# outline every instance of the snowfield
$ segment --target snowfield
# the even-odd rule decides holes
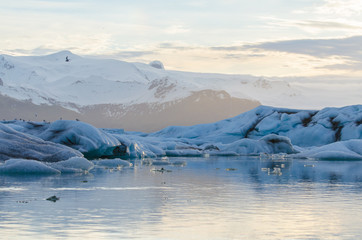
[[[319,111],[290,109],[261,106],[232,118],[209,124],[202,124],[188,127],[172,126],[154,133],[126,132],[121,129],[98,129],[91,125],[79,121],[61,120],[53,122],[1,121],[0,126],[0,159],[5,160],[0,167],[0,173],[17,174],[43,172],[51,174],[55,173],[84,171],[93,167],[92,159],[111,158],[105,164],[115,164],[123,159],[137,158],[148,159],[155,159],[159,157],[182,156],[229,156],[248,155],[264,157],[293,158],[304,158],[338,160],[362,160],[362,104],[340,108],[326,108]]]
[[[192,92],[208,89],[220,91],[224,90],[234,97],[250,99],[254,100],[263,96],[265,91],[273,90],[272,98],[277,100],[277,96],[290,95],[299,95],[299,91],[292,88],[285,81],[269,81],[262,78],[240,75],[207,74],[170,71],[165,70],[163,64],[158,61],[154,61],[149,64],[137,63],[131,63],[108,59],[97,59],[85,58],[75,55],[68,51],[63,51],[52,55],[40,56],[15,57],[4,55],[0,57],[0,67],[2,83],[0,93],[22,100],[30,100],[36,104],[52,104],[57,101],[66,104],[72,103],[81,106],[100,104],[123,104],[128,105],[147,102],[152,103],[167,102],[187,97]],[[279,105],[282,101],[270,103]],[[65,61],[66,57],[70,59],[69,63]]]

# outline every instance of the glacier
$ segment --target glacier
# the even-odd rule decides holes
[[[232,118],[208,124],[201,124],[187,127],[183,126],[171,126],[154,133],[128,132],[121,129],[100,129],[81,121],[61,120],[53,122],[34,122],[17,120],[0,122],[0,173],[60,173],[86,171],[94,167],[94,163],[98,163],[103,166],[132,166],[125,161],[133,158],[144,159],[156,159],[161,157],[184,156],[188,157],[227,156],[238,156],[242,155],[266,157],[326,159],[331,160],[362,160],[362,105],[355,105],[339,108],[325,108],[321,110],[301,110],[261,106]],[[99,159],[110,159],[101,163]]]

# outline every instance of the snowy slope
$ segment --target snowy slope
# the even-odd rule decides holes
[[[52,55],[32,57],[28,56],[24,57],[0,56],[0,77],[4,85],[0,88],[1,94],[23,100],[27,99],[36,104],[54,104],[54,102],[73,103],[81,106],[97,104],[126,104],[164,102],[175,100],[190,96],[192,92],[208,89],[220,91],[224,90],[232,96],[237,98],[259,100],[264,104],[280,106],[285,104],[286,100],[292,104],[294,100],[298,101],[302,94],[298,89],[294,88],[284,81],[271,81],[261,78],[239,75],[206,74],[169,71],[140,63],[129,63],[121,61],[106,59],[95,59],[85,58],[75,55],[68,51],[63,51]],[[64,61],[68,55],[69,62]]]

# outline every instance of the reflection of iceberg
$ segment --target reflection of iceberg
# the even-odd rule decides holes
[[[59,120],[52,123],[39,123],[20,121],[5,121],[0,124],[0,159],[5,160],[11,158],[33,159],[45,162],[55,162],[84,155],[87,159],[108,158],[137,158],[171,156],[220,156],[255,155],[270,158],[283,157],[329,159],[358,160],[362,159],[362,105],[340,108],[327,108],[320,111],[308,111],[276,108],[261,106],[239,116],[210,124],[204,124],[187,127],[169,127],[157,132],[148,134],[96,128],[84,122]]]

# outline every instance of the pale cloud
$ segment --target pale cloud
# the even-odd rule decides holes
[[[245,0],[205,0],[163,1],[159,0],[121,1],[112,0],[102,1],[72,0],[20,0],[18,1],[0,1],[0,31],[2,35],[0,39],[1,52],[16,55],[40,55],[68,49],[80,55],[116,58],[120,60],[146,62],[156,59],[161,60],[168,69],[203,72],[235,73],[274,76],[322,74],[327,69],[329,73],[362,74],[358,67],[362,60],[361,38],[362,26],[362,0],[321,0],[311,1],[263,0],[258,2]]]
[[[354,72],[359,72],[361,71],[362,63],[360,62],[352,62],[349,64],[338,64],[326,65],[318,68],[324,69],[335,70],[351,71]]]
[[[3,52],[13,52],[13,55],[24,55],[28,54],[33,55],[42,55],[52,53],[63,50],[70,50],[77,54],[83,54],[83,55],[107,53],[114,50],[110,47],[110,43],[111,39],[109,34],[78,34],[76,33],[64,34],[57,32],[51,32],[52,39],[48,39],[49,32],[45,33],[38,33],[35,35],[26,37],[24,38],[29,40],[23,44],[16,42],[13,44],[8,44],[7,48],[2,48]],[[22,51],[15,52],[14,49],[22,49]],[[20,35],[19,38],[23,38]]]
[[[186,27],[180,24],[178,25],[174,25],[167,27],[164,31],[166,32],[164,33],[171,34],[177,34],[186,33],[190,31],[191,30]]]
[[[147,59],[147,56],[151,56],[151,58],[157,56],[157,53],[152,51],[132,50],[133,51],[129,50],[130,51],[125,51],[113,52],[107,53],[109,54],[85,55],[88,57],[115,59],[121,60],[132,61],[137,61],[140,59]]]
[[[289,56],[293,56],[290,63],[286,62],[286,66],[293,66],[292,68],[297,68],[297,64],[311,70],[311,72],[314,68],[315,73],[321,72],[325,69],[331,70],[330,74],[339,74],[352,75],[351,70],[356,74],[362,74],[362,45],[360,44],[362,41],[362,36],[354,36],[354,37],[335,39],[314,39],[294,40],[270,42],[266,42],[258,44],[246,45],[242,46],[246,49],[258,52],[262,50],[269,52],[277,52],[284,53]]]
[[[355,35],[359,34],[362,30],[362,22],[358,21],[349,20],[336,18],[330,19],[326,18],[322,19],[321,18],[311,19],[295,20],[278,18],[274,17],[259,17],[266,21],[268,26],[272,28],[297,29],[307,32],[316,34],[329,32],[334,34],[336,31],[341,32],[347,35]]]
[[[320,20],[309,20],[305,21],[298,21],[294,22],[294,25],[304,27],[313,28],[317,28],[322,30],[329,29],[333,30],[337,29],[354,30],[362,30],[362,26],[361,23],[354,23],[342,21],[338,22],[339,21],[327,20],[322,21]]]
[[[356,60],[362,61],[362,54],[361,56],[362,48],[362,36],[356,36],[352,37],[336,39],[308,39],[294,40],[282,41],[268,42],[257,44],[247,45],[243,47],[250,49],[260,49],[293,53],[308,55],[315,57],[338,56],[344,57]]]
[[[192,7],[203,7],[207,6],[208,2],[209,1],[201,0],[196,0],[198,1],[185,2],[185,5]]]
[[[361,74],[361,70],[355,68],[360,60],[351,59],[354,55],[349,51],[343,55],[342,52],[336,49],[344,43],[336,44],[328,44],[331,46],[325,46],[327,52],[323,52],[323,47],[318,45],[308,51],[308,47],[314,44],[306,42],[298,43],[283,41],[285,42],[269,42],[251,45],[235,45],[210,47],[178,45],[170,42],[155,46],[154,51],[158,53],[159,60],[163,61],[169,70],[183,70],[200,72],[239,73],[268,76],[308,76],[321,75],[325,74],[328,68],[328,75],[333,75],[337,74],[344,75],[352,75]],[[148,55],[144,60],[150,61],[153,55]],[[297,49],[301,47],[306,49],[303,51]],[[355,70],[351,73],[352,65]],[[358,42],[358,39],[356,39],[351,42]]]
[[[324,4],[316,8],[316,13],[319,14],[327,14],[337,16],[350,17],[356,15],[361,15],[362,13],[362,1],[358,0],[324,0]]]
[[[157,47],[161,49],[178,50],[190,50],[195,48],[195,46],[187,45],[182,43],[168,42],[164,42],[159,44],[158,45]]]
[[[85,6],[84,3],[83,3],[76,1],[61,1],[33,0],[29,0],[25,1],[10,1],[5,5],[4,6],[5,9],[19,10],[25,12],[32,12],[38,10],[44,11],[61,10],[78,10]]]
[[[239,51],[244,49],[244,47],[240,45],[238,46],[220,46],[210,47],[211,50],[222,51]]]

